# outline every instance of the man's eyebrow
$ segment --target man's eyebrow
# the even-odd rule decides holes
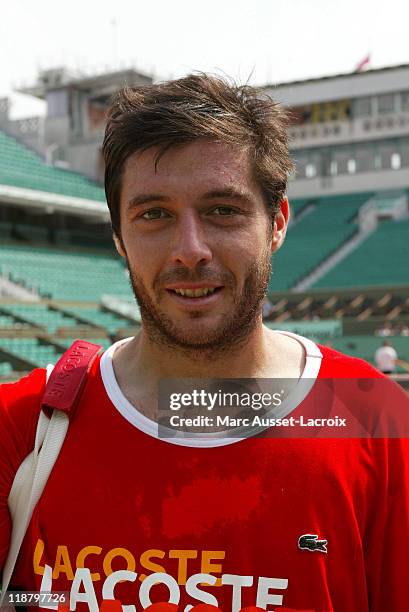
[[[248,202],[251,201],[251,195],[244,191],[239,190],[232,188],[228,188],[224,189],[218,189],[212,190],[204,194],[202,197],[209,200],[214,199],[221,199],[240,200],[244,202]]]
[[[226,188],[224,189],[217,189],[209,191],[202,195],[200,198],[206,200],[221,199],[240,200],[244,202],[248,202],[251,200],[251,196],[244,191],[239,190],[232,188]],[[128,210],[138,206],[152,202],[169,202],[171,198],[160,194],[141,194],[131,198],[128,203]]]
[[[142,195],[135,196],[129,200],[128,205],[128,209],[131,209],[140,205],[152,202],[167,202],[171,198],[158,194],[140,194]]]

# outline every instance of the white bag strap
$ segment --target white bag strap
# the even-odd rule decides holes
[[[9,507],[12,520],[12,529],[9,552],[3,569],[0,599],[1,606],[12,576],[22,543],[34,510],[41,496],[50,474],[61,450],[69,426],[69,413],[59,404],[60,409],[53,410],[50,420],[41,409],[36,432],[34,449],[21,464],[15,476],[9,496]],[[71,373],[69,393],[64,396],[66,408],[72,409],[80,394],[88,372],[101,346],[77,339],[55,365],[47,365],[46,389],[43,399],[43,404],[48,392],[52,407],[57,405],[52,401],[54,388],[48,384],[50,376],[54,369],[58,377],[63,370],[64,380],[67,376],[67,371]]]
[[[67,432],[69,420],[66,414],[58,411],[54,411],[50,420],[41,410],[38,421],[34,449],[21,464],[15,476],[9,496],[9,507],[12,518],[12,531],[9,551],[2,577],[2,592],[0,598],[1,605],[11,579],[24,536],[36,505],[40,498],[51,471],[59,454]],[[47,366],[47,380],[52,370],[54,366]]]

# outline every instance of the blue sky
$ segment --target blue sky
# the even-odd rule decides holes
[[[200,2],[192,0],[158,0],[150,3],[131,0],[72,0],[64,3],[53,0],[14,0],[7,3],[7,12],[3,11],[0,23],[0,96],[7,95],[17,87],[33,83],[39,69],[65,65],[74,70],[90,73],[107,69],[133,66],[163,79],[182,75],[192,70],[205,70],[225,73],[239,80],[261,84],[272,83],[351,71],[364,56],[371,53],[371,68],[409,62],[409,46],[407,42],[407,25],[409,21],[409,3],[405,0],[390,0],[383,2],[367,0],[207,0]],[[13,94],[12,116],[25,116],[41,112],[43,107],[24,96]]]

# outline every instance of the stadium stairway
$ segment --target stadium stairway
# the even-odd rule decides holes
[[[359,231],[346,241],[333,253],[318,265],[312,272],[307,275],[293,287],[293,291],[297,292],[301,292],[306,290],[312,286],[329,271],[335,267],[344,259],[358,247],[360,243],[364,241],[368,234],[368,231]]]
[[[408,270],[409,254],[409,219],[396,221],[390,220],[380,222],[376,230],[367,236],[365,240],[351,253],[334,268],[318,280],[313,286],[314,288],[335,287],[372,286],[383,285],[407,285],[409,280]]]
[[[294,287],[297,283],[311,272],[323,261],[336,251],[358,231],[358,225],[354,222],[359,210],[372,196],[372,193],[358,193],[320,198],[304,203],[299,214],[300,220],[290,227],[283,246],[273,258],[273,270],[269,285],[268,291],[283,291]],[[313,204],[314,208],[303,217],[302,211]]]
[[[319,286],[319,281],[340,265],[342,261],[359,248],[361,244],[368,239],[371,233],[376,231],[379,223],[383,223],[387,219],[393,219],[398,222],[407,219],[409,212],[409,207],[408,194],[403,191],[397,191],[393,192],[387,191],[378,193],[365,204],[359,211],[359,230],[351,239],[347,241],[334,253],[317,266],[318,267],[300,281],[293,289],[295,291],[303,291],[315,286]]]

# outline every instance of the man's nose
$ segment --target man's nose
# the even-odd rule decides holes
[[[183,264],[185,267],[193,269],[199,264],[209,263],[212,258],[212,253],[207,243],[207,236],[200,219],[194,212],[188,212],[177,219],[173,240],[173,246],[171,255],[172,263],[177,264]]]

